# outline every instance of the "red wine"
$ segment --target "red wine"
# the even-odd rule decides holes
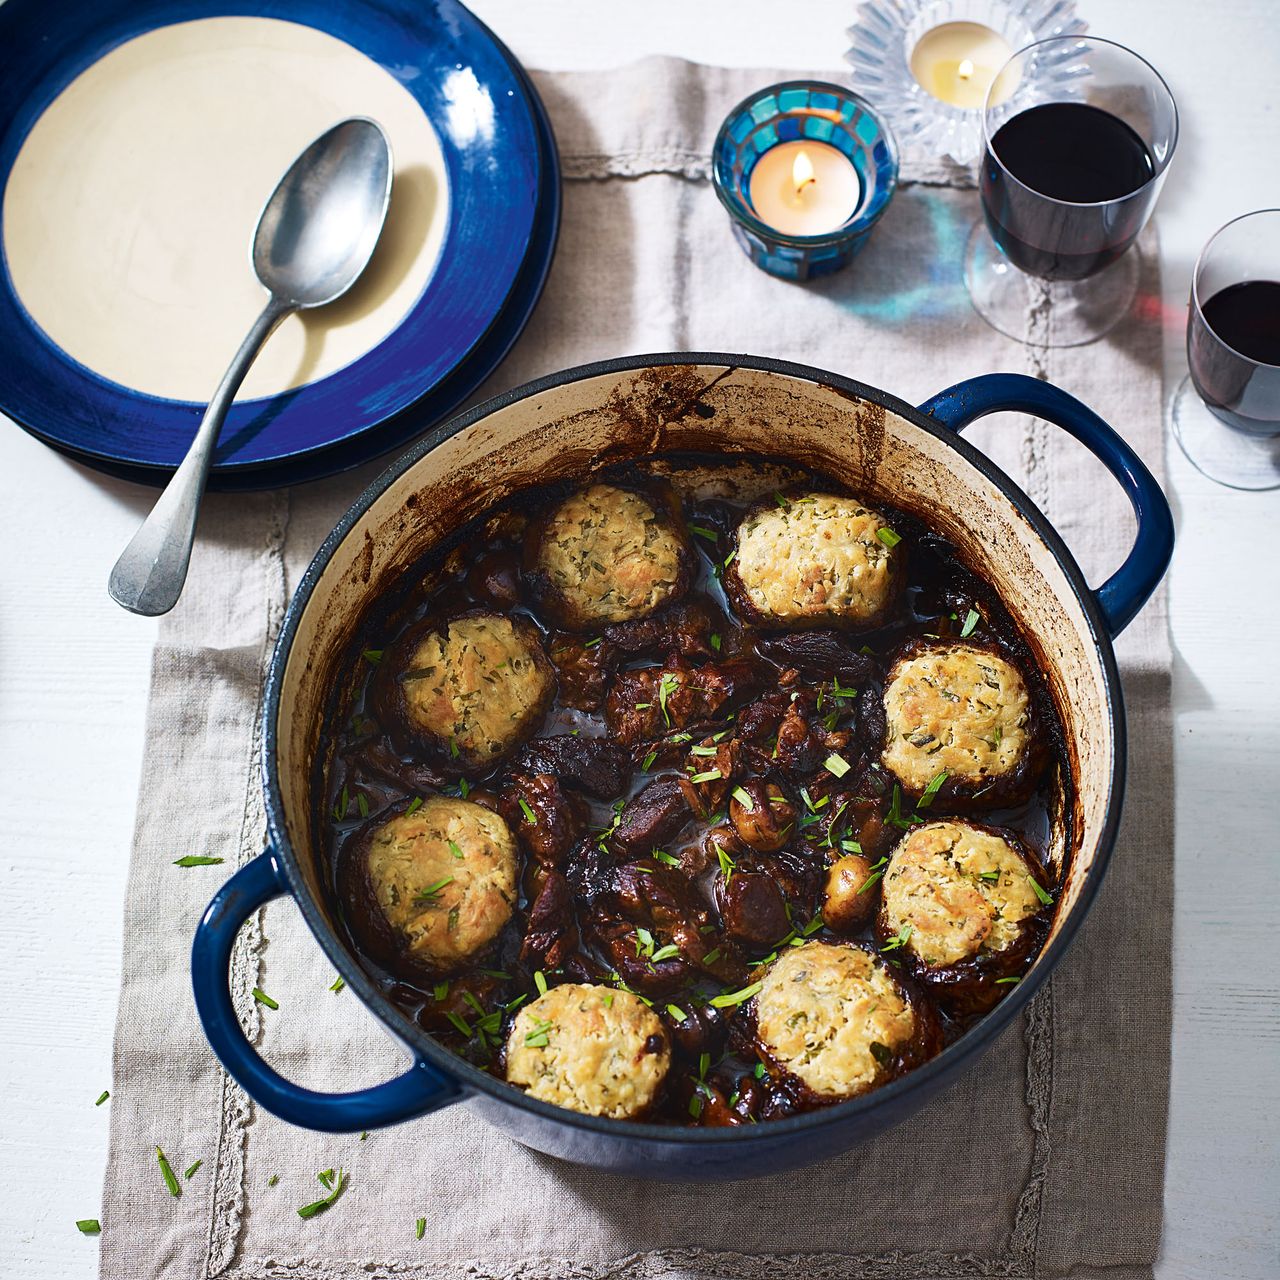
[[[1234,284],[1212,295],[1199,309],[1192,305],[1188,326],[1188,360],[1193,383],[1208,407],[1224,422],[1240,430],[1267,435],[1280,434],[1280,281],[1257,280]]]
[[[1055,281],[1086,278],[1111,264],[1128,248],[1144,224],[1155,198],[1155,163],[1142,137],[1122,120],[1101,109],[1081,103],[1063,102],[1035,106],[1006,121],[990,140],[980,179],[984,213],[993,238],[1014,264],[1027,273]]]

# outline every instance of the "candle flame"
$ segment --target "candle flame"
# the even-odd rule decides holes
[[[793,180],[797,193],[810,183],[816,182],[815,172],[812,163],[804,150],[798,150],[793,163]]]
[[[963,80],[968,80],[975,74],[975,64],[971,60],[966,58],[960,62],[957,73],[959,78]]]

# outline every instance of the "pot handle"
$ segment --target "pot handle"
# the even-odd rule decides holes
[[[1055,386],[1023,374],[1003,373],[979,376],[951,386],[918,407],[941,425],[959,431],[980,417],[1003,410],[1030,413],[1067,430],[1097,457],[1126,491],[1138,522],[1134,545],[1121,567],[1094,593],[1112,638],[1116,636],[1131,622],[1165,574],[1173,553],[1174,527],[1170,506],[1154,477],[1128,443],[1118,433],[1083,403]]]
[[[191,960],[195,1004],[211,1047],[228,1072],[258,1104],[290,1123],[310,1129],[331,1132],[358,1132],[392,1124],[428,1113],[462,1097],[457,1081],[418,1059],[407,1072],[386,1083],[350,1093],[321,1093],[291,1084],[265,1062],[244,1035],[231,1000],[228,977],[233,945],[239,930],[250,915],[268,901],[291,893],[275,851],[268,849],[239,870],[214,896],[195,931]]]

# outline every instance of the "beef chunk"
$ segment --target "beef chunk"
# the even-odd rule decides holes
[[[549,773],[534,774],[516,771],[511,774],[499,797],[499,811],[509,826],[537,860],[554,865],[563,860],[585,829],[586,816],[584,802],[562,789],[557,778]]]
[[[579,710],[596,711],[603,705],[611,669],[611,656],[608,646],[598,638],[592,640],[570,633],[556,632],[549,638],[548,655],[558,677],[559,699],[565,705]]]
[[[686,778],[682,779],[684,792],[691,808],[702,820],[723,805],[739,766],[739,747],[735,738],[724,738],[718,743],[710,735],[691,748],[685,763]]]
[[[572,893],[565,877],[556,870],[547,870],[541,876],[541,882],[529,907],[527,928],[520,954],[521,962],[531,968],[557,968],[570,951],[577,947],[578,935],[574,921]]]
[[[785,900],[771,876],[757,872],[737,872],[721,885],[719,893],[721,915],[727,932],[733,939],[749,946],[768,949],[786,935],[790,928]]]
[[[843,684],[862,684],[876,672],[875,657],[860,652],[847,636],[834,630],[808,630],[784,635],[760,637],[755,644],[759,653],[782,666],[796,669],[806,677],[821,679],[839,678]]]
[[[468,591],[477,604],[508,612],[520,603],[521,576],[518,558],[514,552],[494,549],[481,556],[471,567],[466,576],[465,584]]]
[[[764,677],[759,664],[732,658],[726,662],[694,668],[678,663],[620,672],[606,700],[605,717],[611,731],[624,743],[633,744],[662,737],[669,729],[681,729],[727,715],[759,686]]]
[[[553,774],[564,784],[575,787],[598,799],[610,800],[622,793],[629,778],[630,764],[628,753],[618,744],[603,738],[594,738],[566,734],[531,740],[518,758],[518,766],[528,771]]]
[[[679,778],[664,777],[653,780],[627,803],[621,812],[618,823],[609,838],[610,849],[620,857],[629,858],[646,854],[655,848],[661,848],[682,830],[692,815]]]
[[[429,792],[444,786],[448,780],[446,775],[425,761],[406,761],[396,754],[385,736],[363,742],[360,749],[351,755],[352,764],[361,774],[393,784],[397,788],[410,788],[419,792]]]
[[[696,601],[676,605],[650,617],[606,626],[603,633],[605,641],[627,655],[680,658],[710,658],[714,656],[708,637],[718,621],[707,602]]]

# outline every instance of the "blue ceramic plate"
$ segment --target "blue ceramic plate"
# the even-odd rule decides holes
[[[453,373],[407,410],[356,439],[324,449],[317,449],[273,466],[227,469],[212,474],[210,488],[226,491],[246,491],[271,489],[318,479],[360,466],[381,454],[399,450],[448,417],[476,393],[522,333],[538,301],[551,266],[559,230],[561,206],[560,166],[555,140],[545,110],[533,86],[521,72],[536,118],[543,165],[543,189],[526,259],[500,316],[468,357]],[[155,484],[169,473],[92,460],[71,449],[55,444],[60,452],[126,480]]]
[[[496,326],[521,277],[539,222],[546,145],[525,78],[502,45],[456,0],[384,0],[376,6],[351,0],[102,0],[90,7],[73,0],[9,0],[0,7],[0,121],[8,121],[0,140],[0,187],[5,183],[22,142],[44,109],[70,81],[114,46],[159,26],[226,14],[267,16],[312,26],[343,40],[395,74],[429,119],[443,148],[450,190],[449,223],[436,269],[422,295],[396,330],[367,354],[328,377],[280,396],[237,403],[228,418],[214,472],[216,484],[245,472],[241,487],[266,487],[248,472],[268,468],[274,485],[334,470],[311,471],[307,461],[317,450],[369,457],[390,447],[381,427],[448,382]],[[0,281],[0,408],[26,429],[83,461],[138,478],[160,479],[185,453],[204,406],[132,392],[89,371],[50,342],[21,309],[6,268]],[[458,138],[450,128],[443,84],[460,65],[469,68],[495,108],[493,132]],[[501,350],[505,351],[533,307],[526,301],[518,325]]]

